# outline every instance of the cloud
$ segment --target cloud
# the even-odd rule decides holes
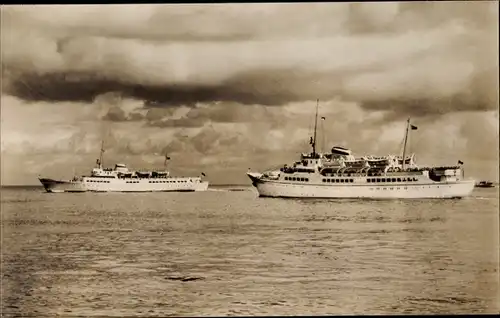
[[[481,3],[357,4],[253,4],[192,6],[176,5],[115,6],[107,8],[97,6],[61,7],[2,8],[6,17],[2,34],[3,39],[4,92],[26,100],[58,102],[63,101],[92,102],[96,97],[109,92],[118,92],[126,98],[161,104],[165,107],[192,106],[198,103],[213,104],[219,101],[250,105],[277,105],[338,97],[359,103],[368,109],[379,109],[388,103],[398,114],[419,116],[423,113],[444,113],[458,111],[495,109],[497,104],[498,72],[498,32],[494,2]],[[106,118],[112,120],[130,119],[115,108]],[[175,127],[189,125],[185,120],[168,122]],[[21,35],[24,41],[15,41]]]
[[[72,165],[84,170],[94,162],[102,139],[106,141],[107,161],[124,161],[132,165],[162,164],[161,154],[171,153],[173,169],[180,173],[209,169],[216,179],[249,167],[262,168],[291,160],[297,153],[309,150],[308,142],[314,123],[314,108],[319,97],[321,115],[327,117],[318,126],[318,145],[325,149],[338,145],[350,147],[355,152],[384,154],[398,151],[408,115],[420,127],[411,144],[423,161],[460,159],[481,162],[473,169],[496,169],[498,153],[489,152],[498,142],[498,125],[489,118],[498,118],[498,2],[338,3],[177,5],[51,6],[2,6],[2,166],[2,173],[24,164],[32,172],[56,172],[55,162],[72,171]]]

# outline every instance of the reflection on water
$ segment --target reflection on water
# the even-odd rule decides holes
[[[147,316],[186,315],[259,315],[448,313],[493,313],[499,311],[498,258],[498,189],[476,189],[473,197],[460,200],[298,200],[261,199],[252,191],[215,191],[196,193],[161,193],[127,194],[112,193],[46,194],[36,189],[2,189],[3,253],[2,293],[4,314],[46,315],[138,315]]]

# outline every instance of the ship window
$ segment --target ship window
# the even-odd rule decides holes
[[[418,179],[414,177],[413,180],[414,181],[418,181]]]
[[[367,182],[370,183],[371,181],[371,179],[367,179]]]
[[[396,182],[396,178],[392,178],[392,182]]]
[[[309,182],[309,179],[307,178],[304,179],[306,180],[304,181]]]
[[[376,182],[381,182],[381,180],[382,179],[378,178],[377,177]]]
[[[401,182],[401,178],[397,178],[397,182]]]
[[[326,182],[326,179],[322,179],[322,182]]]
[[[341,179],[341,181],[339,182],[344,183],[345,181],[345,179]]]
[[[288,177],[284,177],[284,180],[288,180]]]
[[[354,181],[354,179],[350,179],[350,183],[353,183]]]
[[[387,179],[383,178],[382,177],[381,182],[386,182],[386,180]]]

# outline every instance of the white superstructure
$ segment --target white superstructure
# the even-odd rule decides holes
[[[209,185],[208,181],[204,181],[201,176],[195,177],[172,177],[168,170],[129,170],[125,164],[119,163],[115,164],[114,168],[104,168],[102,165],[102,155],[104,150],[101,146],[101,155],[97,162],[97,166],[93,168],[89,176],[76,177],[72,180],[68,181],[56,180],[45,178],[38,178],[44,186],[47,192],[83,192],[87,191],[100,192],[146,192],[177,191],[183,192],[192,191],[206,191]],[[165,156],[165,165],[169,157]],[[204,176],[204,172],[200,175]]]
[[[333,147],[330,153],[318,153],[315,148],[316,138],[316,124],[313,137],[311,137],[312,153],[302,153],[299,160],[289,166],[285,164],[281,169],[262,173],[250,172],[246,173],[261,197],[308,198],[453,198],[460,198],[470,195],[475,185],[475,180],[465,180],[462,161],[456,166],[420,168],[415,164],[414,155],[406,156],[406,145],[409,129],[414,130],[418,128],[410,124],[410,118],[408,120],[404,143],[403,155],[371,156],[354,157],[351,150],[341,147]]]
[[[113,169],[103,169],[102,167],[94,168],[91,175],[81,177],[81,182],[84,184],[87,191],[104,192],[144,192],[167,191],[205,191],[208,187],[208,181],[202,181],[201,177],[171,177],[168,171],[131,171],[123,164],[116,164]]]

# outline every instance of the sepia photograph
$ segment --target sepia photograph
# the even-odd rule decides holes
[[[1,317],[93,317],[240,316],[492,314],[500,313],[499,106],[499,1],[312,2],[1,5],[0,17],[1,87],[0,101]]]

